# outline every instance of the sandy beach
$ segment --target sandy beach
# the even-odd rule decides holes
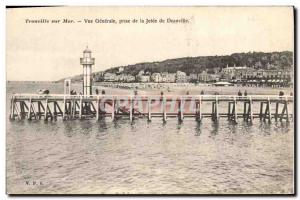
[[[203,91],[206,95],[210,94],[214,95],[216,92],[222,95],[237,95],[240,90],[243,94],[246,90],[249,95],[278,95],[279,91],[283,91],[285,95],[289,95],[293,92],[293,88],[283,88],[261,87],[257,87],[235,86],[224,86],[218,87],[208,84],[201,84],[197,85],[193,84],[179,84],[181,85],[164,83],[156,84],[152,83],[148,84],[142,84],[136,89],[135,88],[136,83],[128,84],[125,85],[130,85],[130,88],[121,88],[119,84],[110,83],[108,87],[103,83],[96,83],[94,87],[94,92],[96,88],[100,91],[105,90],[107,94],[114,94],[118,93],[123,94],[128,94],[132,93],[136,90],[141,94],[153,94],[151,95],[159,94],[162,92],[167,95],[175,94],[184,95],[188,93],[191,95],[199,95]]]

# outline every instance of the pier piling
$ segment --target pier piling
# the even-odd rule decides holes
[[[193,117],[195,120],[200,122],[205,117],[209,117],[216,122],[221,118],[226,118],[230,121],[237,123],[239,118],[252,123],[255,118],[271,123],[272,119],[289,122],[293,116],[289,113],[288,104],[294,101],[293,96],[272,96],[256,95],[244,97],[225,95],[199,95],[195,96],[189,95],[157,96],[153,95],[147,96],[122,96],[110,95],[108,99],[106,95],[92,95],[88,96],[76,95],[55,95],[15,94],[11,97],[10,114],[9,116],[11,120],[17,119],[21,120],[25,118],[29,120],[38,120],[43,117],[45,121],[56,119],[60,117],[64,120],[71,119],[75,119],[96,118],[96,120],[109,116],[114,120],[127,116],[131,122],[136,117],[147,117],[150,122],[153,117],[161,117],[165,123],[168,117],[177,117],[179,122],[183,122],[185,118]],[[178,105],[178,113],[170,111],[171,106],[167,106],[168,102],[176,101],[175,104],[171,103],[171,105]],[[207,112],[203,105],[207,105],[207,103],[211,103],[211,112]],[[259,106],[259,112],[254,113],[253,105]],[[238,105],[242,105],[243,109],[241,113],[238,112]],[[219,109],[224,109],[224,105],[228,113],[222,113]],[[145,105],[146,111],[139,110],[141,106]],[[129,103],[121,107],[120,106],[121,101]],[[273,104],[275,112],[273,114],[271,107]],[[163,110],[157,111],[159,106]],[[187,111],[193,107],[194,111]],[[139,108],[134,108],[137,103]],[[125,101],[126,97],[130,101]]]

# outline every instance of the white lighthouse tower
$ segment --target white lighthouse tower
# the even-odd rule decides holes
[[[92,95],[92,64],[93,66],[95,62],[95,58],[92,58],[91,55],[92,51],[87,48],[83,51],[83,58],[80,58],[80,64],[83,65],[83,95],[86,96]]]

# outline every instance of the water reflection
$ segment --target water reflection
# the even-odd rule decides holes
[[[216,138],[214,137],[218,134],[219,128],[219,122],[212,122],[211,125],[211,131],[210,132],[211,138]]]
[[[64,130],[64,134],[68,137],[71,137],[77,133],[75,130],[76,130],[76,127],[74,127],[78,124],[71,121],[65,121],[63,124],[62,122]]]
[[[195,134],[193,135],[197,136],[200,136],[201,134],[201,129],[202,131],[201,125],[202,125],[200,121],[197,121],[195,128]]]
[[[92,131],[94,124],[93,125],[91,120],[81,121],[83,120],[79,121],[79,127],[78,127],[82,134],[86,136],[90,137],[90,136],[92,133]]]
[[[183,125],[183,122],[178,120],[177,127],[178,130],[180,130]]]

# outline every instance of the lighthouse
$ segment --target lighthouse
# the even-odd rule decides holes
[[[92,95],[92,64],[93,66],[95,62],[95,58],[92,58],[91,55],[92,51],[87,48],[83,51],[83,58],[80,58],[80,63],[83,67],[83,95],[86,96]]]

